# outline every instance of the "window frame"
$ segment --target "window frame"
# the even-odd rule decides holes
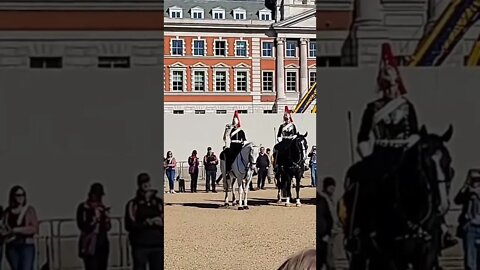
[[[213,46],[214,56],[219,57],[227,57],[228,55],[228,41],[223,39],[215,39],[214,42]],[[225,54],[223,55],[217,55],[217,42],[224,42],[225,46],[224,45]]]
[[[286,69],[285,72],[285,92],[288,93],[298,93],[299,89],[299,70],[297,69]],[[295,73],[295,91],[292,91],[288,90],[289,81],[288,80],[288,73]]]
[[[261,41],[261,57],[264,58],[271,58],[275,57],[275,45],[274,41]],[[265,43],[269,43],[272,44],[271,49],[271,56],[265,56],[264,53],[264,45]]]
[[[176,93],[180,93],[188,91],[187,90],[186,74],[186,68],[182,68],[177,67],[173,68],[170,68],[170,92]],[[181,72],[183,73],[182,78],[182,84],[183,82],[182,90],[174,90],[174,72],[177,72],[175,71]]]
[[[235,40],[235,47],[234,49],[235,53],[235,57],[249,57],[249,45],[247,40],[239,39],[241,40]],[[238,55],[237,51],[238,47],[238,42],[244,42],[245,44],[245,55]]]
[[[179,7],[175,6],[174,7],[170,7],[169,10],[169,18],[172,19],[183,19],[183,9]],[[174,13],[177,12],[179,13],[179,17],[173,17],[172,14]]]
[[[284,55],[285,53],[285,58],[298,58],[298,41],[292,40],[286,40],[285,43],[285,50]],[[295,43],[295,50],[294,48],[295,55],[293,56],[289,56],[287,52],[291,49],[288,48],[288,44],[291,43]]]
[[[191,12],[191,19],[205,19],[205,12],[203,8],[199,7],[195,7],[193,8],[192,8],[190,12]],[[199,18],[194,18],[194,14],[197,14],[195,13],[200,13],[201,15],[201,17]]]
[[[185,40],[181,38],[174,38],[170,39],[170,56],[185,56]],[[178,55],[179,54],[173,54],[174,49],[173,46],[174,41],[182,41],[182,54]]]
[[[225,9],[217,7],[217,8],[212,9],[212,19],[215,20],[225,20],[226,16],[224,15],[226,14]],[[217,18],[215,18],[215,14],[219,14],[223,15],[220,17],[222,17],[221,19]]]
[[[264,93],[274,93],[275,91],[275,71],[273,70],[262,70],[261,73],[261,92]],[[272,74],[272,78],[271,85],[272,89],[270,91],[266,91],[264,85],[265,80],[264,79],[264,73],[270,73]]]
[[[236,68],[234,72],[234,91],[240,93],[249,93],[250,88],[249,83],[250,85],[250,77],[249,70],[244,68]],[[245,72],[246,74],[246,87],[244,91],[240,91],[238,88],[238,77],[239,79],[238,73],[240,72]]]
[[[207,44],[206,39],[198,38],[194,39],[192,39],[192,56],[206,56],[207,52]],[[203,43],[203,53],[204,54],[200,55],[195,54],[195,41],[202,41]]]
[[[213,71],[213,88],[214,92],[222,93],[226,93],[229,92],[230,81],[229,80],[229,69],[227,68],[214,68]],[[225,90],[218,90],[217,87],[217,72],[225,72]]]
[[[208,68],[200,68],[196,67],[191,69],[191,84],[192,92],[202,93],[203,92],[208,92]],[[196,82],[195,77],[196,79],[195,74],[197,72],[203,72],[204,80],[204,90],[197,90],[195,89],[196,85],[195,84]]]

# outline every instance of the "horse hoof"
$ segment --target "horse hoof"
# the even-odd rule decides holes
[[[250,208],[248,206],[244,206],[244,209],[247,210]]]
[[[302,204],[300,203],[296,203],[296,207],[301,207]]]
[[[244,210],[244,207],[240,206],[239,205],[238,210]]]
[[[285,207],[288,207],[292,204],[289,203],[285,203]]]
[[[282,202],[282,200],[278,200],[277,203],[277,204],[281,204]]]

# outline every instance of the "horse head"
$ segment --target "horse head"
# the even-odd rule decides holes
[[[428,133],[426,127],[422,126],[420,130],[419,153],[421,170],[425,173],[435,194],[439,204],[440,212],[445,213],[448,209],[449,205],[448,194],[448,188],[454,176],[454,169],[451,167],[452,159],[445,144],[451,140],[453,133],[453,128],[450,124],[448,128],[442,135]]]
[[[307,135],[308,137],[308,132],[304,132],[306,133],[302,135],[303,134],[297,133],[296,141],[297,145],[302,154],[302,159],[305,159],[308,154],[308,143],[306,139]]]
[[[260,147],[256,145],[252,142],[249,142],[246,146],[249,150],[249,154],[248,158],[249,164],[254,165],[256,164],[256,161],[259,155],[259,151]]]

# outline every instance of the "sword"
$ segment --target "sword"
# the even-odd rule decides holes
[[[352,125],[351,115],[351,111],[348,111],[347,116],[349,132],[350,151],[351,162],[352,164],[353,165],[355,161],[354,152],[353,140]]]

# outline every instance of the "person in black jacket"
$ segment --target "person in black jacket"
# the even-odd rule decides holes
[[[337,211],[334,205],[333,196],[335,192],[336,184],[334,179],[330,177],[326,177],[323,182],[323,190],[318,192],[317,197],[317,225],[318,249],[320,270],[325,264],[327,270],[331,270],[335,269],[334,260],[333,247],[335,239],[335,231],[337,230],[338,222],[336,216]]]
[[[104,205],[102,199],[105,194],[104,191],[103,185],[99,183],[94,183],[91,187],[86,201],[81,203],[78,207],[76,217],[77,226],[81,233],[79,243],[79,257],[83,259],[85,268],[85,270],[107,270],[108,266],[109,251],[110,249],[109,244],[108,233],[111,228],[111,221],[109,215],[109,208]]]
[[[126,229],[129,233],[129,240],[132,248],[133,270],[146,270],[148,265],[148,270],[158,270],[163,269],[163,247],[164,243],[163,230],[163,200],[156,196],[157,191],[151,188],[150,176],[146,173],[140,173],[137,178],[137,184],[138,188],[136,197],[128,202],[125,215],[125,225]]]
[[[268,168],[270,167],[270,160],[269,156],[265,153],[265,148],[261,146],[259,155],[257,158],[256,163],[257,169],[258,167],[257,189],[261,189],[264,190],[265,188],[265,180],[267,176],[268,172]]]
[[[203,162],[206,173],[206,192],[208,193],[210,190],[210,184],[212,188],[212,192],[216,193],[216,179],[218,160],[211,147],[207,147],[207,153],[204,157]]]

